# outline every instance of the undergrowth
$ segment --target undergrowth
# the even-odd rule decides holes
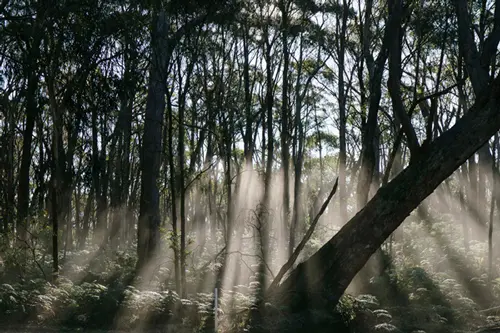
[[[500,320],[500,279],[497,274],[498,262],[493,263],[496,270],[493,280],[489,281],[485,264],[487,249],[485,240],[473,239],[467,244],[458,240],[462,238],[460,226],[455,225],[451,216],[444,216],[430,224],[415,218],[406,222],[391,244],[387,243],[382,247],[378,273],[372,276],[362,294],[345,295],[337,305],[290,314],[285,305],[266,304],[266,311],[270,314],[265,327],[270,332],[375,332],[434,333],[471,332],[479,327],[497,325]],[[199,287],[205,279],[214,279],[219,265],[202,263],[203,271],[191,269],[188,278],[190,289],[187,299],[182,299],[175,291],[172,272],[166,267],[158,267],[155,274],[146,282],[135,277],[136,256],[134,246],[118,251],[90,247],[85,250],[67,250],[61,261],[60,276],[56,282],[50,282],[51,261],[41,239],[48,237],[41,229],[39,238],[24,248],[0,241],[1,258],[0,266],[0,322],[4,325],[30,325],[52,327],[98,329],[134,329],[172,325],[187,332],[209,332],[213,327],[213,292]],[[220,290],[218,318],[220,332],[249,332],[248,319],[249,311],[254,303],[253,294],[257,279],[250,279],[250,283],[236,286],[229,290]]]

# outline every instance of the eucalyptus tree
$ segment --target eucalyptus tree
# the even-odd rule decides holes
[[[283,197],[282,208],[283,206],[281,221],[285,226],[289,226],[290,212],[290,197],[289,174],[290,168],[289,121],[290,116],[289,105],[289,72],[290,58],[289,45],[290,23],[290,13],[292,1],[287,0],[279,0],[278,5],[281,16],[280,28],[281,32],[281,38],[283,62],[282,86],[281,87],[282,92],[281,105],[281,120],[280,118],[281,132],[280,144],[281,152],[281,167],[283,175]]]
[[[141,157],[141,187],[140,214],[138,228],[138,259],[137,268],[142,269],[153,257],[158,249],[160,238],[159,227],[161,221],[159,207],[160,202],[157,182],[161,163],[163,120],[165,106],[166,86],[168,71],[172,60],[172,55],[178,43],[186,36],[193,33],[195,29],[205,23],[229,20],[236,10],[234,5],[223,1],[211,6],[195,1],[183,4],[175,2],[169,3],[156,1],[152,4],[151,13],[152,24],[151,35],[151,60],[149,70],[149,76],[147,100]],[[181,192],[180,210],[182,215],[184,198]],[[182,174],[183,170],[183,165],[179,165]],[[173,23],[174,31],[169,30]],[[183,134],[183,130],[179,129],[179,134]]]
[[[412,146],[410,164],[392,180],[380,189],[361,211],[357,214],[313,256],[296,267],[289,276],[270,297],[283,301],[291,301],[292,307],[299,308],[307,301],[313,301],[318,292],[328,293],[330,301],[337,302],[354,276],[363,266],[369,258],[412,211],[464,162],[500,129],[500,117],[497,111],[500,104],[500,78],[484,70],[479,59],[483,58],[493,62],[496,56],[489,47],[479,51],[476,43],[472,37],[472,31],[468,22],[470,16],[463,2],[456,2],[456,15],[458,19],[459,41],[476,94],[475,101],[466,114],[456,121],[455,125],[437,137],[422,144],[407,142]],[[393,1],[391,8],[386,29],[396,30],[400,24],[396,20],[402,9],[400,1]],[[500,22],[490,22],[491,32],[488,37],[494,50],[498,44],[496,33]],[[407,141],[411,141],[412,132],[406,130]],[[495,11],[500,11],[496,6]]]
[[[22,51],[23,41],[16,37],[24,30],[25,25],[17,22],[17,18],[23,14],[10,6],[9,2],[2,3],[0,14],[4,23],[0,26],[1,44],[4,51],[0,56],[0,79],[2,114],[2,133],[1,137],[2,147],[7,153],[2,156],[1,165],[2,175],[5,185],[2,190],[2,232],[6,235],[11,231],[15,231],[15,173],[17,172],[16,163],[15,145],[16,141],[16,133],[15,129],[18,122],[19,110],[19,106],[22,105],[22,96],[19,92],[25,90],[25,85],[22,81],[22,59],[23,55]]]
[[[340,189],[339,193],[340,209],[340,215],[343,221],[347,219],[347,188],[346,183],[347,179],[346,174],[346,163],[347,153],[346,149],[347,111],[347,100],[348,88],[346,91],[345,82],[345,64],[347,45],[347,32],[349,16],[349,10],[351,5],[351,1],[342,0],[342,15],[338,14],[336,19],[337,45],[336,52],[338,56],[338,94],[339,116],[339,167]]]
[[[144,64],[144,54],[147,17],[141,13],[137,5],[132,3],[125,5],[119,14],[118,24],[124,27],[116,37],[120,44],[120,55],[115,66],[124,68],[122,74],[116,85],[117,94],[116,98],[119,102],[119,108],[113,133],[111,145],[113,149],[110,153],[110,206],[112,213],[111,229],[109,236],[112,247],[116,248],[128,239],[127,235],[134,225],[134,220],[131,215],[132,209],[130,194],[132,182],[131,170],[132,171],[131,158],[133,119],[135,112],[134,107],[142,80],[142,71]]]
[[[27,25],[26,30],[29,31],[24,37],[24,41],[26,50],[24,63],[26,67],[24,73],[26,80],[26,88],[25,92],[26,104],[26,122],[23,134],[23,144],[21,162],[19,173],[19,180],[17,198],[17,228],[20,239],[26,239],[27,231],[29,227],[28,220],[29,211],[30,175],[30,170],[32,159],[32,138],[37,116],[40,113],[37,101],[37,97],[39,81],[39,69],[37,64],[40,57],[40,48],[45,27],[47,23],[45,20],[50,16],[50,7],[49,2],[39,1],[34,9],[34,20]]]
[[[258,258],[258,278],[257,276],[258,287],[256,291],[257,305],[251,314],[251,322],[258,322],[262,319],[262,315],[264,294],[268,281],[268,277],[271,272],[268,263],[270,256],[270,251],[271,216],[272,212],[271,203],[271,184],[272,180],[275,148],[274,129],[274,114],[276,90],[276,80],[275,73],[281,71],[281,66],[280,62],[274,61],[277,53],[277,42],[280,38],[279,28],[279,24],[276,20],[276,14],[279,9],[274,5],[273,1],[264,1],[258,4],[258,15],[260,16],[261,42],[263,57],[263,61],[265,65],[264,83],[262,89],[261,105],[263,122],[262,133],[262,143],[263,157],[265,152],[265,163],[263,179],[263,190],[256,210],[254,228],[256,251]],[[264,165],[264,157],[262,162]]]
[[[386,27],[384,30],[379,51],[375,59],[371,48],[372,42],[372,24],[374,24],[376,18],[372,15],[373,7],[373,1],[367,1],[365,5],[364,21],[360,26],[360,39],[362,42],[362,48],[363,60],[366,64],[368,75],[369,89],[368,98],[364,97],[365,92],[360,88],[362,108],[367,109],[366,117],[363,113],[361,160],[357,190],[358,203],[357,208],[359,211],[367,203],[369,196],[370,190],[373,184],[373,178],[376,165],[378,151],[377,138],[379,106],[382,92],[382,78],[388,54],[388,44],[391,39],[392,30],[398,26],[399,22],[397,17],[390,15],[386,20]],[[361,68],[359,82],[363,81],[363,65]]]
[[[293,21],[292,30],[297,49],[294,51],[297,55],[294,59],[292,76],[295,81],[293,92],[294,113],[292,118],[293,122],[292,131],[292,157],[294,169],[294,175],[293,212],[289,230],[288,253],[290,257],[294,250],[299,222],[304,220],[302,205],[302,194],[304,190],[302,186],[303,169],[306,150],[306,140],[312,117],[308,110],[311,106],[310,98],[314,93],[314,80],[331,57],[323,52],[332,36],[325,26],[325,22],[319,23],[312,17],[321,10],[317,7],[299,6],[296,11],[297,19]],[[324,12],[322,19],[326,21]],[[328,13],[328,7],[324,11]],[[320,157],[322,152],[320,147]]]

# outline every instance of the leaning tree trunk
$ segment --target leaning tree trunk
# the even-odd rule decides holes
[[[451,128],[433,142],[420,148],[412,163],[387,185],[382,187],[360,212],[351,219],[338,233],[310,258],[296,267],[275,293],[267,295],[269,300],[290,305],[292,309],[299,310],[309,302],[317,300],[318,295],[326,296],[331,303],[336,304],[354,277],[372,255],[413,210],[478,149],[500,128],[500,75],[482,94],[470,111]]]

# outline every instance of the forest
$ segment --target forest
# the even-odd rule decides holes
[[[330,332],[347,333],[394,332],[405,333],[500,332],[500,0],[0,0],[0,330],[7,332],[194,332],[213,333]]]

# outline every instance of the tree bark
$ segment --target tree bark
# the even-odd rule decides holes
[[[256,305],[250,314],[250,321],[258,326],[262,319],[265,292],[267,285],[267,263],[269,240],[269,206],[274,150],[273,125],[273,107],[274,101],[273,78],[272,62],[271,57],[272,44],[269,39],[269,28],[265,26],[264,30],[266,70],[266,92],[264,109],[265,109],[266,126],[268,143],[267,144],[267,156],[264,179],[264,189],[260,203],[257,209],[257,213],[255,226],[257,237],[257,249],[259,258],[258,265],[258,276],[257,280],[258,284],[256,292]]]
[[[36,94],[38,89],[39,78],[37,72],[38,68],[37,63],[40,57],[40,45],[42,37],[41,28],[45,13],[39,8],[31,33],[33,40],[28,51],[28,64],[26,70],[27,81],[26,98],[26,123],[23,134],[23,141],[21,163],[19,174],[17,218],[18,233],[21,240],[25,240],[28,232],[29,202],[30,178],[29,172],[32,160],[32,140],[33,132],[38,112],[38,107],[36,98]]]
[[[493,227],[494,213],[497,190],[497,186],[496,177],[494,177],[494,173],[496,169],[496,151],[498,148],[498,133],[494,137],[493,151],[493,155],[491,163],[492,172],[492,180],[491,189],[490,212],[489,217],[488,240],[488,266],[487,270],[488,274],[488,280],[487,278],[488,285],[491,289],[491,285],[493,278],[493,238],[492,240],[493,232]]]
[[[6,201],[6,216],[3,225],[3,231],[6,235],[9,231],[14,230],[14,217],[15,211],[14,207],[15,203],[15,186],[14,182],[15,166],[14,160],[15,144],[15,125],[14,110],[9,108],[8,112],[7,121],[5,125],[5,131],[8,137],[7,142],[7,163],[6,170],[7,168]]]
[[[283,177],[283,185],[282,222],[284,227],[288,229],[290,214],[290,202],[289,169],[290,159],[289,134],[288,84],[288,80],[290,56],[288,48],[288,22],[289,0],[281,0],[279,3],[282,19],[282,23],[281,27],[282,31],[283,72],[282,83],[281,127],[281,158]],[[293,248],[294,244],[291,243],[288,252],[293,254]]]
[[[389,12],[392,18],[395,29],[392,32],[391,38],[388,44],[389,54],[389,70],[388,89],[391,97],[394,114],[401,126],[403,131],[406,135],[408,146],[411,152],[416,152],[419,146],[418,140],[410,118],[406,112],[401,94],[401,84],[400,80],[402,71],[401,68],[402,30],[401,26],[402,16],[402,4],[400,0],[391,0],[389,3]]]
[[[184,116],[185,92],[183,95],[182,91],[179,91],[180,100],[178,109],[179,113],[178,118],[179,118],[178,129],[178,145],[179,171],[177,179],[179,197],[180,229],[180,262],[181,294],[183,298],[187,297],[186,292],[186,224],[185,201],[186,192],[185,189],[185,155],[184,138],[185,134],[184,127]]]
[[[92,112],[92,179],[96,203],[96,208],[97,222],[94,231],[93,239],[95,243],[100,243],[100,240],[106,232],[105,208],[106,204],[102,194],[102,176],[103,172],[100,170],[103,168],[101,154],[98,145],[98,118],[97,109],[93,107]],[[101,142],[105,141],[101,136]],[[100,148],[104,150],[104,147]]]
[[[347,95],[344,82],[345,57],[346,45],[347,21],[348,20],[349,8],[346,0],[343,0],[342,19],[341,32],[339,37],[338,54],[338,92],[339,114],[339,180],[340,184],[339,193],[339,204],[341,223],[347,222],[347,204],[346,165],[347,154],[346,135],[347,117],[346,113]]]
[[[244,141],[244,148],[245,162],[247,170],[251,170],[255,145],[253,139],[253,123],[254,117],[252,113],[252,98],[250,86],[250,73],[249,50],[250,39],[249,30],[246,21],[243,28],[243,56],[244,60],[243,69],[244,89],[245,103],[245,132],[243,137]],[[209,116],[213,113],[212,111]]]
[[[374,143],[376,140],[377,131],[378,113],[381,96],[381,86],[385,63],[388,55],[388,44],[392,35],[392,31],[398,22],[391,14],[388,18],[381,48],[375,62],[369,49],[369,29],[371,8],[367,6],[363,40],[363,55],[366,60],[369,73],[369,84],[370,86],[368,115],[363,130],[362,141],[361,162],[360,171],[357,189],[357,202],[358,210],[362,210],[369,198],[369,194],[372,183],[376,160],[376,151]],[[371,0],[366,4],[371,6]]]
[[[165,78],[169,52],[168,48],[167,35],[169,27],[165,11],[156,8],[153,12],[152,47],[152,58],[146,108],[141,164],[142,175],[141,182],[140,213],[138,228],[138,256],[137,269],[142,269],[153,257],[158,247],[160,239],[159,229],[160,223],[159,200],[159,190],[157,184],[161,160],[161,151],[163,116],[165,108],[165,99],[166,91]]]
[[[177,183],[174,158],[175,152],[173,144],[174,129],[173,126],[173,112],[172,108],[171,95],[167,89],[167,102],[168,124],[168,159],[170,171],[170,181],[171,193],[170,197],[172,206],[171,216],[172,232],[172,245],[174,253],[174,269],[176,290],[179,295],[181,291],[180,268],[180,261],[178,241],[178,226],[177,207],[178,203],[176,194],[177,190]]]
[[[52,185],[51,206],[52,238],[52,280],[57,281],[59,274],[59,237],[58,237],[60,222],[62,215],[61,207],[62,205],[62,199],[61,194],[63,181],[64,157],[61,150],[63,145],[62,134],[63,127],[61,110],[58,110],[54,85],[54,78],[50,75],[47,81],[48,81],[48,92],[53,123],[52,148],[52,164],[51,181]],[[54,63],[51,67],[55,66]]]
[[[17,219],[17,230],[21,240],[25,240],[29,226],[28,222],[30,178],[29,174],[32,158],[32,139],[37,113],[36,92],[38,85],[38,76],[36,72],[35,65],[30,65],[29,70],[28,85],[26,93],[27,102],[26,109],[26,123],[23,134],[23,142],[21,164],[19,174],[18,196]],[[37,50],[32,50],[31,53],[39,54],[38,45],[36,45]],[[36,62],[37,56],[33,56],[32,61]],[[37,39],[39,43],[39,38]]]
[[[94,198],[94,189],[92,186],[91,188],[88,195],[83,214],[81,229],[81,234],[78,235],[78,248],[81,250],[85,248],[85,246],[88,236],[90,228],[90,219]]]
[[[303,56],[303,49],[304,39],[301,34],[299,44],[299,59],[297,63],[297,74],[295,90],[295,120],[294,118],[295,133],[292,144],[293,146],[294,182],[293,212],[289,230],[288,258],[292,256],[294,251],[296,234],[299,219],[302,218],[303,212],[301,198],[301,190],[302,192],[301,180],[303,161],[303,125],[301,121],[302,99],[301,87]],[[320,157],[321,155],[321,148],[320,150]]]

